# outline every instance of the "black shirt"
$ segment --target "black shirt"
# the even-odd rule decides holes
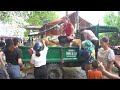
[[[18,48],[17,48],[12,52],[11,53],[7,47],[4,51],[3,51],[6,57],[6,62],[9,63],[10,63],[14,65],[20,65],[18,63],[18,59],[21,58],[22,58],[22,50]]]

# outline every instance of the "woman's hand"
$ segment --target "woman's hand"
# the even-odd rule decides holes
[[[98,65],[100,70],[103,71],[105,70],[105,68],[102,63],[103,62],[98,61]]]
[[[42,43],[45,44],[45,42],[46,41],[42,40]]]
[[[24,70],[25,69],[25,65],[23,63],[20,67],[21,70]]]
[[[42,42],[44,46],[45,48],[46,46],[45,41],[43,39]]]

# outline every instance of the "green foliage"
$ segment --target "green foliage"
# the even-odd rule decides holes
[[[42,25],[46,23],[50,22],[58,18],[58,16],[57,16],[55,11],[0,11],[0,21],[1,21],[5,23],[11,22],[14,21],[18,23],[18,24],[22,23],[22,21],[17,19],[20,18],[21,20],[21,17],[24,21],[25,22],[29,23],[31,25]]]
[[[120,16],[117,16],[113,13],[115,12],[111,12],[107,13],[104,17],[104,22],[105,22],[107,26],[113,26],[118,28],[119,30],[120,28]],[[112,45],[116,45],[120,44],[120,39],[118,37],[118,33],[117,32],[115,33],[104,33],[104,36],[108,36],[110,40],[110,44]]]
[[[24,32],[24,37],[28,37],[29,33],[27,30]]]
[[[58,18],[58,16],[57,16],[55,11],[0,11],[0,21],[3,23],[15,23],[19,26],[17,27],[23,27],[27,25],[25,24],[35,26],[39,26],[52,21]],[[27,36],[28,34],[27,30],[24,34],[24,36]],[[17,31],[16,29],[16,33],[19,33]]]
[[[7,23],[12,21],[12,17],[10,16],[10,12],[8,11],[0,11],[0,21],[3,23]]]
[[[57,16],[55,11],[35,11],[31,12],[31,13],[29,17],[26,21],[27,22],[31,25],[36,25],[36,26],[45,24],[46,23],[50,22],[58,18],[58,16]]]
[[[99,39],[102,39],[105,35],[105,33],[99,33]]]

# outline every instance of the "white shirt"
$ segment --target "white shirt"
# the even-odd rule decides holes
[[[91,30],[84,30],[83,33],[83,35],[87,37],[89,41],[90,40],[98,40],[98,39],[95,35]]]
[[[30,63],[31,61],[32,65],[33,63],[35,67],[39,67],[43,65],[46,65],[46,59],[48,48],[49,47],[44,47],[44,50],[40,51],[40,56],[38,58],[35,54],[37,53],[33,53],[31,59]]]
[[[115,60],[115,56],[114,51],[110,48],[107,50],[102,49],[104,48],[100,48],[98,52],[98,56],[97,59],[102,62],[103,62],[103,64],[106,68],[108,61],[110,61]]]

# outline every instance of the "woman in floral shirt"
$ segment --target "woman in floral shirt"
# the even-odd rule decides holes
[[[112,72],[113,62],[114,64],[115,56],[114,52],[109,46],[109,39],[106,37],[102,38],[100,41],[101,47],[98,52],[98,56],[97,60],[98,60],[103,63],[104,66],[108,72]]]

